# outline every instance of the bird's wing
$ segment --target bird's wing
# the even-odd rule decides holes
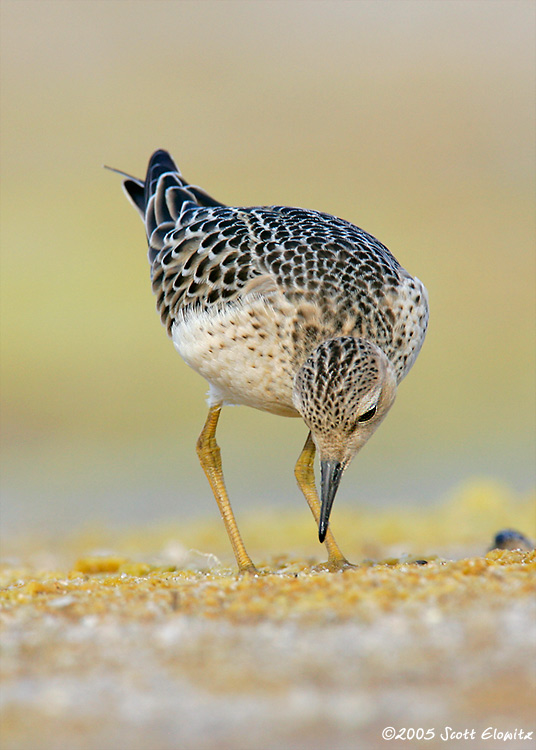
[[[170,333],[174,321],[188,308],[230,304],[249,294],[263,295],[268,298],[275,293],[281,293],[291,299],[319,302],[339,309],[375,295],[387,285],[394,287],[399,283],[402,269],[387,249],[372,236],[343,220],[311,210],[275,206],[271,207],[239,208],[223,206],[200,189],[186,183],[167,151],[158,151],[151,157],[145,182],[130,178],[123,183],[131,200],[143,216],[146,225],[153,286],[162,320]]]
[[[152,282],[162,319],[169,331],[179,312],[190,306],[207,306],[230,303],[250,294],[260,294],[268,298],[277,291],[289,299],[315,302],[338,310],[358,303],[374,307],[374,298],[388,286],[395,291],[400,281],[400,268],[392,256],[369,235],[339,220],[311,211],[278,207],[262,208],[203,208],[192,205],[185,207],[173,226],[156,225],[150,238],[150,257],[152,261]]]

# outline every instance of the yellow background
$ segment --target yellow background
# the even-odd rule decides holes
[[[3,0],[1,7],[1,355],[4,535],[31,529],[59,530],[93,522],[126,525],[218,513],[195,456],[195,440],[205,418],[205,383],[180,361],[158,320],[151,291],[142,224],[122,194],[119,177],[102,169],[105,163],[141,177],[154,148],[169,148],[187,178],[228,204],[291,204],[327,211],[350,220],[378,237],[430,290],[431,319],[427,341],[385,424],[348,471],[335,504],[433,502],[468,477],[482,474],[524,492],[533,482],[535,409],[534,246],[534,12],[529,2],[122,2]],[[240,515],[260,504],[306,511],[291,470],[305,436],[303,423],[238,408],[224,411],[219,436],[231,498]]]

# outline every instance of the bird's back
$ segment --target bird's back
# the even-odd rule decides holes
[[[150,161],[145,182],[129,178],[124,183],[126,191],[146,222],[153,289],[162,319],[181,354],[210,381],[212,372],[204,372],[188,354],[191,349],[184,340],[200,336],[199,323],[210,343],[212,323],[225,338],[233,337],[229,321],[236,320],[242,333],[235,337],[235,351],[259,346],[266,359],[266,370],[274,369],[274,355],[284,376],[290,378],[316,346],[326,339],[348,336],[367,339],[377,344],[391,360],[399,380],[408,372],[424,340],[428,315],[426,291],[420,281],[411,277],[377,239],[346,221],[316,211],[285,207],[227,207],[185,182],[168,153],[157,150]],[[252,331],[243,329],[249,317]]]

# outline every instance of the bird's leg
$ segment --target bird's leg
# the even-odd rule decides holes
[[[313,514],[318,528],[321,504],[316,490],[314,472],[315,445],[310,432],[295,467],[295,475],[298,483]],[[348,562],[340,550],[329,527],[326,534],[325,543],[328,553],[328,560],[325,567],[330,570],[338,570],[353,566]]]
[[[240,574],[245,573],[257,573],[256,569],[246,550],[235,520],[224,483],[220,450],[215,438],[215,434],[221,410],[221,404],[210,407],[207,419],[196,445],[198,457],[209,482],[216,500],[238,564]]]

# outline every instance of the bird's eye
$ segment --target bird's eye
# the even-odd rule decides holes
[[[369,410],[360,416],[357,421],[360,423],[364,423],[367,422],[373,418],[376,413],[377,409],[376,405]]]

